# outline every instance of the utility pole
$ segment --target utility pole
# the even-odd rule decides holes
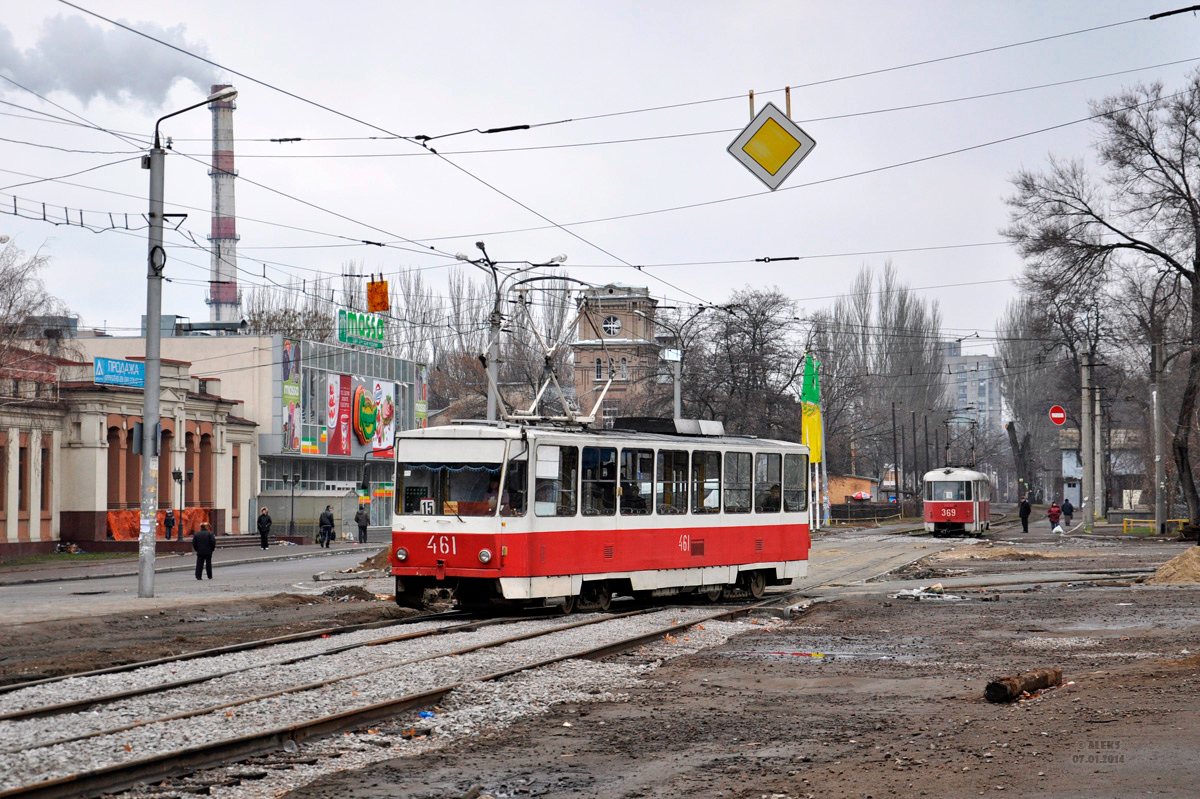
[[[1092,520],[1095,514],[1093,507],[1094,498],[1093,481],[1093,450],[1091,416],[1091,363],[1090,352],[1083,352],[1081,356],[1082,360],[1081,381],[1080,450],[1082,465],[1081,494],[1082,515],[1085,531],[1090,532],[1092,528]]]
[[[917,431],[915,415],[915,410],[910,411],[911,417],[911,424],[913,447],[913,461],[914,491],[919,487],[920,479],[918,464],[919,460],[917,456]]]
[[[1100,393],[1100,386],[1093,386],[1094,404],[1093,444],[1094,448],[1093,462],[1094,470],[1095,519],[1099,521],[1105,517],[1107,501],[1105,488],[1104,469],[1105,463],[1102,430],[1102,417]],[[1094,370],[1092,377],[1095,383]]]
[[[941,451],[940,438],[940,433],[935,425],[934,433],[934,437],[935,437],[933,454],[936,458],[937,453]]]
[[[898,473],[899,471],[899,459],[897,441],[897,433],[895,407],[894,401],[891,405],[893,442],[893,475],[894,493],[898,503],[900,502]]]
[[[161,325],[161,304],[163,275],[166,259],[163,243],[163,218],[165,150],[161,147],[156,124],[154,145],[142,163],[150,172],[148,230],[148,253],[144,401],[141,449],[141,496],[139,542],[138,597],[145,598],[154,597],[154,570],[157,505],[158,461],[158,426],[160,417]]]
[[[924,429],[925,471],[927,472],[931,470],[929,443],[929,436],[928,415],[923,413]]]
[[[1151,368],[1152,372],[1151,395],[1153,412],[1154,466],[1155,521],[1154,529],[1158,535],[1165,532],[1166,515],[1165,506],[1165,476],[1163,410],[1160,383],[1163,366],[1163,348],[1160,342],[1151,345]]]
[[[905,433],[902,424],[899,429],[900,441],[899,457],[901,462],[899,471],[900,477],[900,481],[899,485],[901,490],[900,502],[903,503],[903,492],[906,488],[907,484],[907,469],[905,464],[906,458],[906,450]]]

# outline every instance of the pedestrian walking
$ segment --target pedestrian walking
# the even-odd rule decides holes
[[[1061,509],[1064,529],[1070,528],[1072,521],[1074,508],[1068,497],[1062,504]]]
[[[202,580],[202,571],[206,571],[208,579],[212,580],[212,557],[216,547],[216,537],[206,522],[201,524],[199,528],[193,535],[192,545],[197,557],[195,575],[197,580]]]
[[[1029,520],[1032,511],[1032,507],[1027,498],[1028,497],[1022,496],[1019,503],[1019,516],[1022,526],[1022,533],[1029,533]]]
[[[360,505],[359,509],[355,515],[354,520],[358,528],[358,544],[363,544],[367,543],[367,533],[370,522],[370,514],[367,505]]]
[[[257,521],[257,529],[260,536],[260,545],[263,550],[267,550],[269,545],[269,536],[271,527],[273,522],[266,507],[263,507]]]
[[[331,506],[327,505],[325,510],[320,514],[319,521],[319,545],[325,548],[330,548],[331,541],[333,536],[334,522],[334,518]]]
[[[1052,503],[1047,512],[1048,517],[1051,525],[1052,531],[1057,527],[1062,513],[1062,508],[1055,502]]]
[[[165,532],[165,540],[170,541],[172,537],[172,533],[176,525],[176,521],[172,509],[168,509],[165,514],[163,523]],[[182,540],[183,534],[181,528],[179,536],[179,540]]]

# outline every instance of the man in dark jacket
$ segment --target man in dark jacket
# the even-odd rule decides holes
[[[172,509],[168,509],[165,514],[163,523],[165,532],[165,538],[168,542],[171,540],[173,531],[176,525],[176,521]],[[182,540],[182,528],[180,534],[180,540]]]
[[[370,522],[370,514],[367,505],[360,505],[359,509],[355,515],[354,520],[358,528],[358,543],[363,544],[367,543],[367,533]]]
[[[1074,511],[1074,508],[1069,499],[1065,499],[1061,507],[1062,515],[1062,520],[1064,529],[1070,528]]]
[[[1032,510],[1031,505],[1026,497],[1022,496],[1019,505],[1019,516],[1022,526],[1022,533],[1029,533],[1028,525]]]
[[[263,507],[257,521],[257,529],[260,536],[260,545],[263,550],[267,550],[269,545],[269,536],[271,527],[273,522],[266,507]]]
[[[212,580],[212,556],[216,547],[216,539],[207,522],[201,524],[199,528],[193,535],[193,548],[197,556],[195,575],[197,580],[202,580],[202,570],[206,570],[208,578]]]
[[[331,506],[327,505],[325,510],[321,514],[319,518],[319,545],[325,548],[330,548],[331,541],[333,536],[334,522],[334,517],[332,511]]]

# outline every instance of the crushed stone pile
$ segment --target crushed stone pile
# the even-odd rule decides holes
[[[1147,584],[1164,585],[1171,585],[1196,584],[1200,583],[1200,546],[1192,546],[1179,555],[1167,562],[1145,581]]]
[[[324,596],[332,598],[336,601],[374,601],[378,598],[375,594],[357,585],[351,585],[349,586],[341,585],[332,587],[321,593]]]

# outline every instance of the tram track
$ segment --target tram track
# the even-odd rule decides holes
[[[124,762],[106,763],[101,759],[97,768],[10,787],[0,791],[0,798],[85,796],[118,789],[143,780],[157,778],[272,750],[290,740],[298,742],[383,719],[404,711],[436,704],[457,688],[469,683],[489,681],[572,659],[596,659],[638,646],[702,622],[745,614],[768,602],[762,602],[701,613],[697,608],[648,608],[529,631],[421,658],[408,659],[379,668],[250,697],[231,703],[221,703],[170,717],[166,716],[43,742],[21,749],[19,756],[23,761],[54,749],[52,760],[90,761],[86,751],[70,751],[111,735],[102,751],[119,751],[121,737],[158,724],[166,728],[185,720],[191,730],[202,716],[228,719],[243,712],[236,709],[281,702],[284,695],[336,690],[357,698],[353,685],[362,685],[366,677],[429,662],[480,660],[473,667],[448,671],[453,678],[409,687],[418,688],[347,710],[344,703],[324,703],[332,712],[296,720],[277,710],[270,717],[280,724],[231,726],[231,733],[198,745],[170,748]],[[479,658],[488,651],[499,652],[553,636],[568,636],[560,650],[548,654],[535,647],[512,650],[510,658]],[[604,626],[639,617],[637,634],[613,636]],[[129,743],[124,744],[126,753],[133,751]]]
[[[402,626],[429,621],[471,618],[475,615],[464,611],[454,610],[445,612],[420,614],[400,619],[392,619],[316,629],[200,650],[195,650],[149,660],[133,662],[81,672],[75,672],[23,682],[0,685],[0,696],[37,686],[51,684],[71,679],[123,673],[149,667],[252,650],[286,643],[299,642],[345,634],[363,630]],[[6,718],[0,714],[0,720]]]

